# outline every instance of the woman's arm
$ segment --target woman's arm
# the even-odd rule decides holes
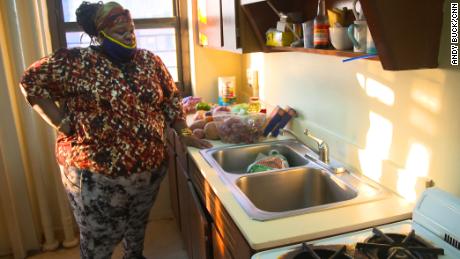
[[[191,132],[187,125],[185,121],[181,119],[176,119],[173,124],[173,127],[180,137],[181,141],[187,146],[192,146],[198,148],[208,148],[212,147],[212,144],[208,141],[201,139],[198,138],[191,134]],[[184,130],[184,129],[188,129],[189,130]]]
[[[71,133],[70,121],[66,118],[64,113],[62,109],[55,104],[54,100],[37,97],[27,97],[27,99],[32,106],[35,111],[37,111],[40,116],[51,126],[66,135],[70,135]]]

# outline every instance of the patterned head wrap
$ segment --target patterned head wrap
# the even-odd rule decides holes
[[[117,25],[122,25],[125,23],[133,23],[129,10],[125,9],[119,4],[115,2],[109,2],[104,4],[98,11],[96,15],[94,20],[97,32],[99,32],[105,29],[113,27]]]

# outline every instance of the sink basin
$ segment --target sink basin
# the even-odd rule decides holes
[[[241,177],[236,181],[236,185],[244,194],[258,209],[270,212],[281,212],[295,210],[345,201],[357,197],[357,192],[320,168],[296,168],[296,169],[268,174],[257,174]]]
[[[310,161],[304,155],[306,151],[302,149],[303,147],[298,143],[291,141],[285,141],[281,142],[268,142],[249,145],[235,146],[215,150],[210,152],[213,160],[221,169],[227,173],[236,174],[245,174],[249,165],[253,163],[259,153],[267,154],[272,150],[276,150],[286,158],[290,167],[295,167],[307,165]]]
[[[318,160],[316,154],[306,146],[295,140],[282,140],[278,141],[232,146],[216,147],[200,151],[207,162],[214,168],[238,202],[250,217],[257,220],[268,220],[350,205],[367,202],[383,198],[389,194],[384,188],[369,179],[346,170],[332,158],[331,164],[325,164]],[[254,173],[246,173],[247,168],[256,158],[259,153],[267,153],[274,148],[287,158],[290,167],[286,169],[280,169]]]

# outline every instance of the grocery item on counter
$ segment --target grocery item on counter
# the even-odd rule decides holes
[[[216,107],[212,109],[212,112],[214,116],[214,113],[223,112],[231,112],[231,108],[228,106],[216,106]]]
[[[269,151],[268,155],[262,154],[264,153],[259,153],[256,158],[255,162],[248,166],[247,171],[247,173],[261,172],[271,170],[288,168],[289,164],[287,160],[278,150],[274,149]]]
[[[206,111],[200,110],[198,112],[197,110],[193,116],[193,121],[202,120],[204,120],[206,116]]]
[[[259,97],[255,96],[251,97],[250,98],[250,99],[248,107],[247,112],[253,113],[256,112],[256,113],[260,112],[261,108],[261,103],[260,105]]]
[[[202,98],[200,97],[188,96],[182,99],[182,104],[184,112],[184,113],[188,114],[189,113],[194,113],[196,110],[196,104],[202,101]]]
[[[241,104],[236,104],[231,107],[231,112],[235,114],[244,115],[248,113],[249,105],[248,103],[239,103]]]
[[[267,137],[274,128],[279,122],[286,112],[286,111],[279,106],[276,106],[274,110],[273,110],[268,118],[268,122],[265,127],[263,132],[263,136]]]
[[[222,122],[217,124],[217,128],[219,136],[222,142],[229,143],[255,143],[259,141],[263,133],[263,126],[265,122],[265,114],[259,113],[252,113],[247,115],[243,115],[227,114],[214,118],[215,121]]]
[[[275,126],[271,132],[271,136],[276,137],[280,134],[279,133],[280,129],[284,128],[291,119],[292,118],[297,116],[297,112],[292,108],[288,106],[285,109],[287,112],[283,115],[281,119]]]
[[[201,120],[197,120],[192,123],[189,127],[191,130],[199,129],[203,129],[205,127],[206,123],[207,122],[203,119]]]
[[[211,105],[205,102],[200,102],[196,104],[196,109],[197,111],[200,110],[208,111],[211,110]]]
[[[235,76],[231,76],[227,77],[218,77],[218,104],[221,106],[226,106],[234,104],[236,101],[236,96],[235,92],[236,86],[236,80]]]
[[[205,137],[205,133],[203,129],[199,128],[195,128],[197,129],[194,129],[192,134],[196,137],[200,139],[203,139]]]
[[[218,140],[220,139],[219,134],[217,128],[219,123],[221,123],[222,122],[213,121],[207,123],[204,128],[204,132],[206,139],[213,140]]]

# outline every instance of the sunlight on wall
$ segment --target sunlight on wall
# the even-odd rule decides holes
[[[264,53],[250,53],[249,56],[249,62],[247,66],[248,69],[257,70],[258,72],[259,95],[259,96],[261,100],[265,100],[266,95],[265,94],[267,90],[264,88],[265,82],[264,61]]]
[[[439,93],[434,93],[436,92],[431,91],[431,93],[429,92],[425,89],[415,88],[416,89],[412,89],[411,94],[412,100],[413,98],[415,102],[419,104],[424,108],[434,113],[438,113],[441,109],[441,102],[439,96],[438,98]],[[440,87],[433,87],[434,89],[438,89]]]
[[[434,120],[430,115],[418,108],[412,108],[410,111],[409,115],[409,119],[412,125],[413,125],[418,129],[432,136],[436,135],[437,127],[437,126]]]
[[[366,145],[365,149],[360,149],[358,152],[358,156],[363,174],[376,181],[379,181],[382,175],[382,161],[388,159],[392,141],[393,129],[393,124],[389,120],[370,110],[369,117],[370,124],[366,139]]]
[[[398,193],[407,199],[411,201],[415,201],[417,196],[416,190],[417,178],[422,177],[427,177],[429,169],[431,156],[430,152],[427,147],[422,144],[418,143],[412,143],[410,149],[408,157],[406,161],[406,165],[404,169],[398,170],[398,178],[397,187]]]
[[[394,91],[387,86],[371,78],[367,78],[362,74],[361,73],[357,73],[356,75],[358,82],[368,96],[374,98],[387,105],[388,106],[393,106],[395,101],[395,96]]]

